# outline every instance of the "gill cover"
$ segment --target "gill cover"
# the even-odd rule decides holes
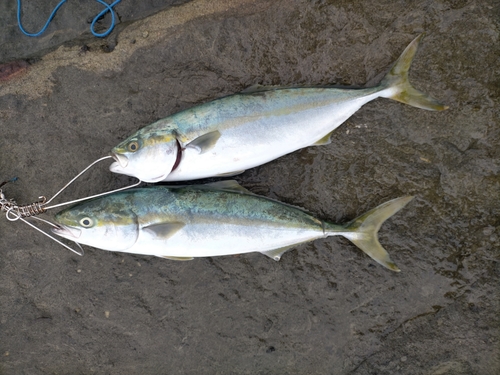
[[[178,166],[182,157],[182,148],[179,142],[173,134],[165,135],[160,135],[154,133],[148,136],[134,135],[113,148],[111,154],[116,161],[110,167],[110,171],[135,177],[146,182],[158,182],[164,180],[172,170]]]
[[[82,244],[91,246],[110,251],[124,251],[133,246],[137,241],[139,234],[139,229],[138,220],[136,214],[122,204],[109,200],[101,199],[99,200],[93,200],[76,205],[59,212],[54,219],[58,226],[52,229],[52,232],[57,235]]]

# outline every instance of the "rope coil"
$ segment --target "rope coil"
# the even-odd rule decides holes
[[[122,0],[116,0],[111,4],[106,3],[102,0],[95,0],[99,3],[103,5],[105,9],[95,16],[90,26],[90,30],[93,35],[97,37],[105,37],[111,33],[115,25],[116,20],[115,17],[115,11],[113,8]],[[17,0],[18,9],[17,10],[17,15],[18,25],[22,33],[30,37],[35,37],[39,36],[44,33],[47,28],[54,17],[56,13],[59,9],[67,0],[61,0],[60,2],[54,9],[50,15],[46,23],[40,31],[36,33],[30,33],[25,30],[22,25],[21,20],[21,0]],[[101,18],[105,16],[108,11],[111,15],[111,24],[105,32],[101,33],[97,33],[95,30],[95,25]]]

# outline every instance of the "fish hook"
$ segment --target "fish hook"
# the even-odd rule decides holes
[[[25,205],[18,205],[13,199],[7,200],[1,188],[7,183],[16,181],[17,177],[5,181],[0,184],[0,211],[4,211],[7,220],[12,221],[20,220],[44,235],[50,238],[62,246],[78,255],[83,256],[84,252],[80,244],[76,242],[75,243],[79,250],[75,250],[28,221],[26,218],[32,218],[40,221],[57,228],[57,225],[49,221],[35,216],[45,212],[50,209],[106,195],[135,187],[143,182],[140,180],[133,184],[124,187],[82,198],[49,206],[47,205],[51,202],[75,181],[93,166],[101,161],[113,157],[107,156],[96,160],[79,173],[65,185],[47,201],[46,196],[40,196],[38,202]]]
[[[29,226],[46,236],[50,238],[65,248],[76,254],[80,256],[84,256],[84,251],[80,244],[76,242],[74,242],[79,249],[79,251],[67,245],[62,242],[36,226],[24,218],[17,212],[15,212],[13,207],[9,207],[6,212],[6,216],[7,220],[11,221],[15,221],[20,220]],[[48,221],[37,217],[33,217],[33,219],[39,220],[52,226],[56,227],[58,226]]]

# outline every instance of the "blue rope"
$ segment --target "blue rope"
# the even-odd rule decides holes
[[[111,4],[106,3],[102,0],[95,0],[104,6],[106,8],[96,16],[95,16],[90,26],[90,30],[93,35],[97,37],[105,37],[111,33],[115,25],[115,10],[112,8],[122,1],[120,0],[116,0]],[[57,6],[53,10],[46,23],[40,31],[36,33],[30,33],[25,30],[22,26],[21,19],[21,0],[17,0],[18,5],[17,14],[17,18],[19,27],[21,31],[26,35],[32,37],[36,37],[44,33],[47,28],[54,17],[56,13],[59,9],[67,0],[61,0]],[[111,14],[112,18],[110,27],[105,32],[101,33],[97,33],[95,30],[95,23],[108,12],[112,13]]]

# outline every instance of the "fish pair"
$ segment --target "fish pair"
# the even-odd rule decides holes
[[[378,86],[361,89],[343,89],[330,87],[293,88],[287,87],[255,87],[238,94],[226,97],[177,113],[143,128],[114,148],[111,154],[115,161],[110,167],[110,171],[136,177],[144,182],[181,181],[212,177],[232,176],[307,146],[328,144],[332,132],[365,104],[379,97],[385,97],[428,110],[443,110],[447,108],[436,100],[412,87],[408,80],[408,72],[422,35],[411,42]],[[318,219],[301,209],[253,194],[233,181],[225,181],[214,184],[176,187],[157,187],[128,190],[81,203],[57,214],[55,218],[58,225],[52,232],[71,240],[106,250],[152,255],[171,259],[184,260],[201,257],[253,252],[261,252],[277,261],[286,250],[300,243],[335,235],[346,237],[377,262],[392,270],[399,271],[378,241],[377,234],[383,222],[407,204],[413,197],[403,197],[386,202],[344,226],[340,226]]]

